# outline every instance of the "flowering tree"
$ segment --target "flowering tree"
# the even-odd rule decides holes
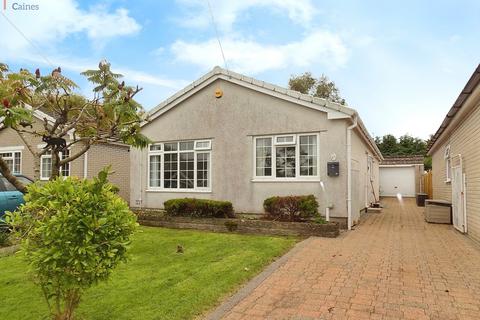
[[[148,146],[149,140],[140,133],[140,124],[146,120],[146,114],[141,105],[133,99],[142,89],[138,87],[127,86],[124,81],[120,81],[122,75],[112,72],[110,64],[104,60],[99,63],[97,70],[88,70],[82,73],[94,86],[92,97],[86,97],[78,92],[78,86],[70,79],[62,75],[60,66],[44,76],[39,69],[32,73],[24,69],[12,73],[4,63],[0,65],[0,131],[10,128],[17,133],[34,157],[35,179],[39,178],[41,156],[48,153],[52,155],[52,180],[59,175],[61,167],[83,155],[93,144],[119,142],[142,148]],[[25,193],[25,188],[11,173],[6,162],[0,156],[0,173],[4,176],[21,191]],[[75,145],[79,145],[78,152],[63,158],[59,157],[62,151]],[[45,148],[38,149],[31,138],[42,139],[46,144]],[[35,117],[40,119],[40,126],[34,121]]]

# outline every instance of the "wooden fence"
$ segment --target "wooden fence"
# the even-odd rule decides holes
[[[422,176],[422,186],[423,192],[428,194],[428,198],[431,199],[433,199],[433,194],[432,175],[432,171],[430,170]]]

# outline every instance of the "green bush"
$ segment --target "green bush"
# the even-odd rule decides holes
[[[303,221],[315,216],[318,214],[318,203],[313,195],[308,195],[304,196],[286,196],[282,197],[276,196],[265,199],[263,206],[266,213],[267,213],[266,218],[271,220],[286,221]]]
[[[167,215],[172,216],[202,217],[227,218],[231,218],[235,216],[234,213],[232,203],[227,201],[221,201],[190,198],[183,198],[181,199],[172,199],[164,202],[164,207]]]
[[[1,224],[0,226],[0,248],[3,247],[9,246],[10,244],[9,237],[9,233],[6,229],[1,227]]]
[[[135,215],[130,211],[127,203],[113,192],[114,188],[107,180],[108,170],[103,170],[95,180],[81,180],[73,177],[59,178],[41,185],[37,183],[30,185],[25,196],[26,203],[15,212],[7,214],[7,220],[13,228],[12,234],[21,239],[21,250],[31,267],[35,282],[40,286],[50,309],[52,318],[56,320],[67,320],[74,319],[74,311],[79,304],[82,293],[88,288],[109,276],[114,268],[121,262],[126,260],[126,252],[132,235],[137,226]]]

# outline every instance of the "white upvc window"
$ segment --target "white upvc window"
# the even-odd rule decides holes
[[[294,145],[296,136],[294,135],[283,135],[281,136],[276,136],[275,139],[275,145]]]
[[[293,134],[277,136],[260,136],[254,138],[254,179],[282,181],[289,180],[301,180],[305,179],[310,180],[319,180],[319,133],[311,133],[309,134]]]
[[[210,150],[211,148],[211,141],[209,140],[204,140],[200,141],[196,141],[195,144],[195,150]]]
[[[450,145],[448,145],[445,149],[444,153],[445,169],[445,183],[450,183],[451,181],[451,164]]]
[[[149,146],[148,159],[148,189],[154,191],[168,191],[177,192],[200,191],[209,192],[211,189],[211,140],[191,140],[189,141],[183,141],[156,143]]]
[[[22,152],[20,151],[2,151],[1,150],[0,155],[2,158],[6,163],[11,173],[16,174],[21,174],[21,166]]]
[[[49,180],[51,176],[52,172],[52,156],[50,151],[40,157],[40,180]],[[60,167],[60,175],[64,177],[70,176],[71,172],[70,167],[70,162]],[[70,150],[67,149],[59,153],[60,159],[63,160],[69,157],[70,155]]]

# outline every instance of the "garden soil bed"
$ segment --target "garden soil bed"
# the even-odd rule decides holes
[[[148,212],[136,211],[138,217],[138,221],[141,225],[163,227],[179,229],[192,229],[216,232],[250,234],[279,235],[284,236],[301,236],[305,237],[312,236],[326,237],[333,238],[338,236],[340,232],[338,223],[333,222],[321,224],[310,222],[284,222],[265,220],[233,218],[226,219],[222,218],[202,218],[180,217],[171,217],[149,211]]]

